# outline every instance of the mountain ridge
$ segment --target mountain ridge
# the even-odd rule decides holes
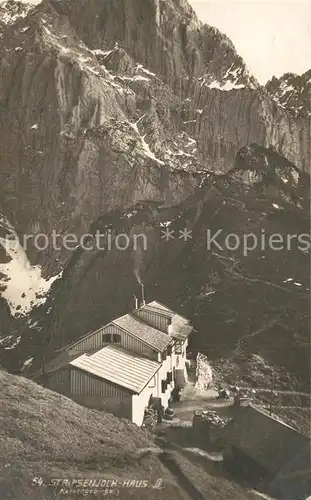
[[[311,102],[310,98],[311,86],[311,69],[300,75],[288,72],[283,75],[279,78],[273,77],[267,83],[265,87],[269,93],[284,109],[288,109],[295,117],[300,116],[306,118],[311,116]]]

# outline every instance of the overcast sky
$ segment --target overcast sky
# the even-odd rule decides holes
[[[273,1],[267,0],[190,0],[191,4],[197,13],[199,18],[206,23],[216,27],[230,38],[234,44],[238,52],[244,59],[248,67],[260,82],[264,83],[274,75],[279,76],[289,71],[300,74],[311,68],[311,0],[300,1],[288,0]]]

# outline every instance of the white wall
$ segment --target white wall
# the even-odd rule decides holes
[[[171,371],[171,356],[167,356],[167,357],[162,363],[160,370],[159,369],[160,377],[164,380],[166,380],[167,376],[167,372]]]
[[[175,348],[173,348],[172,361],[172,367],[175,367],[176,370],[184,370],[186,380],[187,378],[186,359],[186,355],[188,343],[188,339],[186,339],[184,345],[183,349],[184,353],[183,355],[175,353]],[[177,357],[178,359],[179,362],[177,362]]]
[[[167,379],[167,372],[173,372],[173,368],[184,371],[186,380],[187,380],[186,357],[186,349],[188,344],[188,340],[186,340],[183,350],[185,355],[176,355],[173,348],[172,356],[168,356],[165,360],[161,362],[161,356],[159,353],[158,360],[161,364],[161,368],[157,373],[155,377],[155,387],[150,387],[149,385],[138,395],[132,396],[132,420],[136,425],[141,426],[143,422],[144,410],[148,405],[150,396],[161,398],[161,402],[165,409],[168,407],[168,402],[171,396],[171,393],[175,385],[173,380],[171,384],[169,384],[165,393],[161,393],[161,381]],[[177,356],[179,357],[179,365],[176,364]]]
[[[161,355],[158,355],[158,361],[162,363],[160,369],[155,376],[155,387],[150,387],[150,383],[139,395],[132,395],[132,420],[136,425],[141,426],[143,422],[144,410],[148,405],[150,396],[161,398],[161,402],[165,409],[168,407],[168,402],[171,396],[171,393],[175,385],[173,380],[171,384],[169,384],[165,393],[161,393],[161,381],[167,379],[167,372],[173,372],[173,368],[184,371],[186,380],[187,380],[186,357],[186,350],[188,343],[187,339],[183,349],[184,355],[176,355],[173,348],[172,356],[168,356],[165,360],[161,362]],[[177,356],[179,357],[179,365],[177,366],[176,362]]]
[[[162,380],[166,380],[167,378],[167,372],[169,372],[173,370],[173,356],[167,356],[167,357],[163,362],[162,360],[162,365],[158,373],[159,373],[158,382],[158,394],[162,401],[162,406],[164,406],[164,408],[167,408],[169,399],[170,399],[171,393],[174,387],[174,381],[173,381],[169,384],[168,385],[165,393],[162,393],[161,382]],[[159,354],[159,361],[161,359]]]
[[[139,395],[132,395],[132,422],[139,426],[141,426],[143,422],[145,408],[148,407],[150,396],[157,397],[157,382],[154,387],[147,386]]]
[[[164,395],[162,392],[161,396],[162,406],[166,409],[168,406],[168,402],[171,396],[171,391],[172,393],[173,388],[172,384],[169,384],[165,393]]]

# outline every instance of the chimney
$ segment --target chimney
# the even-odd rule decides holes
[[[141,285],[142,293],[141,291],[142,297],[141,295],[142,301],[142,305],[145,305],[145,299],[144,286],[142,282]]]
[[[138,298],[134,295],[135,308],[133,309],[137,310],[138,308]]]

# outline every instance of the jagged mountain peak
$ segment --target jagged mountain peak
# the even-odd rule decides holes
[[[279,78],[273,77],[266,85],[266,89],[275,101],[282,107],[290,112],[295,118],[300,117],[306,118],[306,117],[311,116],[311,69],[300,75],[288,72]]]
[[[137,2],[124,1],[113,5],[109,2],[102,2],[95,0],[86,3],[82,0],[73,3],[69,0],[59,0],[53,3],[57,11],[67,14],[78,34],[91,49],[97,49],[108,50],[117,42],[137,61],[160,76],[178,92],[183,91],[190,80],[202,77],[209,73],[219,80],[232,66],[232,62],[246,70],[244,61],[239,58],[231,41],[216,28],[211,27],[200,22],[188,2],[159,1]]]
[[[230,39],[216,28],[201,23],[188,2],[151,0],[144,3],[143,8],[137,2],[133,4],[127,0],[111,9],[109,2],[91,1],[85,4],[84,0],[73,3],[69,0],[45,0],[37,6],[11,0],[3,4],[5,25],[13,25],[32,12],[39,22],[46,23],[43,16],[55,9],[61,20],[68,16],[69,24],[75,28],[78,34],[90,49],[108,51],[118,42],[136,60],[165,78],[173,76],[179,81],[178,85],[184,87],[183,80],[200,79],[202,85],[223,90],[258,87],[258,83],[249,73],[242,58],[238,56]],[[138,44],[134,28],[128,29],[128,24],[135,26],[149,26],[145,33],[141,32],[139,36],[146,37],[145,49]],[[152,38],[156,42],[151,49],[158,56],[157,51],[161,58],[148,57],[148,48],[152,42]],[[172,48],[177,63],[173,69],[170,63]],[[63,29],[65,38],[67,31],[71,31],[68,23]],[[111,24],[116,27],[117,33],[111,34]],[[61,23],[57,22],[56,31],[62,31]],[[29,27],[23,26],[22,30],[29,31]],[[177,48],[177,54],[172,44],[172,40]],[[153,37],[149,37],[150,30],[154,33]],[[83,9],[83,16],[79,15]],[[168,83],[172,85],[171,78]]]

